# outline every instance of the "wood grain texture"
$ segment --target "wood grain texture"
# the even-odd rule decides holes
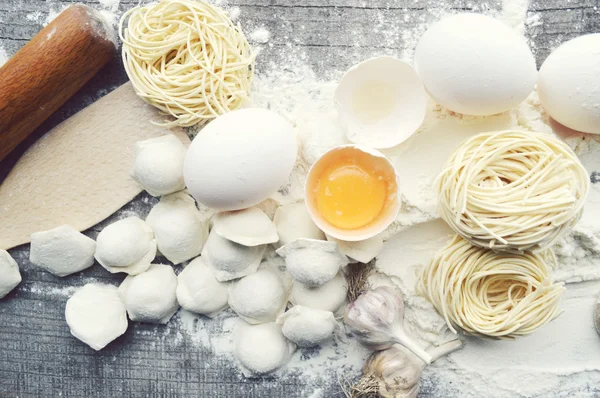
[[[97,265],[79,274],[60,279],[40,270],[28,262],[28,246],[23,246],[10,251],[22,269],[23,283],[0,303],[0,397],[225,397],[308,397],[320,387],[324,397],[342,397],[337,379],[326,376],[320,381],[307,386],[306,381],[294,375],[284,379],[244,380],[233,363],[218,358],[197,344],[184,332],[177,337],[179,316],[175,317],[173,327],[159,327],[133,323],[125,335],[97,354],[70,336],[63,313],[67,295],[56,293],[66,286],[80,286],[91,280],[117,284],[123,276],[109,274]],[[231,0],[228,4],[241,7],[240,21],[248,33],[263,25],[273,36],[263,48],[258,61],[259,74],[281,59],[289,59],[290,52],[300,57],[325,79],[336,78],[351,65],[373,55],[411,55],[413,39],[411,32],[418,32],[448,10],[501,10],[501,0],[478,1],[472,0]],[[584,33],[600,31],[600,5],[597,0],[534,0],[530,3],[528,36],[540,65],[552,49],[564,41]],[[42,22],[50,9],[58,10],[68,2],[34,0],[0,0],[0,43],[12,55],[40,29],[39,23],[27,19],[39,11]],[[39,129],[38,135],[126,80],[119,58],[115,58],[71,100]],[[88,233],[93,238],[105,224],[134,213],[144,217],[157,200],[142,193],[117,214]],[[447,388],[432,376],[424,380],[421,397],[448,397]],[[579,391],[571,391],[571,396],[600,396],[599,386],[581,386]],[[136,4],[138,0],[122,0],[118,9],[123,11]],[[87,4],[99,8],[97,1],[83,0]],[[314,353],[302,352],[307,358]]]
[[[111,27],[107,26],[97,12],[85,5],[76,5],[68,8],[37,35],[5,64],[0,69],[0,161],[71,97],[104,66],[108,63],[116,49],[114,41],[115,37]]]

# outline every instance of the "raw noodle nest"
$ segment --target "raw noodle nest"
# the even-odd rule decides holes
[[[177,119],[163,125],[191,126],[204,123],[222,114],[241,107],[249,97],[254,66],[254,57],[239,24],[235,26],[225,12],[220,9],[201,1],[175,0],[163,0],[158,3],[135,7],[124,14],[120,22],[119,33],[123,44],[122,55],[124,66],[137,94],[147,102]]]
[[[456,332],[455,326],[469,334],[501,338],[512,338],[529,334],[558,316],[560,312],[558,307],[562,293],[565,289],[562,283],[553,283],[550,276],[549,260],[554,261],[553,252],[523,254],[496,252],[473,246],[457,234],[434,258],[429,266],[424,269],[420,277],[418,289],[433,305],[444,318],[450,329]]]
[[[476,246],[505,251],[544,250],[561,238],[581,217],[590,182],[586,171],[573,151],[564,143],[552,135],[532,132],[506,131],[479,134],[469,139],[456,149],[435,184],[439,200],[440,215],[452,229]]]

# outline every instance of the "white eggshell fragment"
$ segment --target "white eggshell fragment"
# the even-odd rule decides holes
[[[306,239],[325,240],[325,234],[319,229],[311,218],[304,203],[295,203],[281,206],[276,211],[273,221],[276,226],[277,232],[279,236],[278,246],[282,246],[302,238]]]
[[[158,249],[166,258],[174,264],[181,263],[199,255],[209,235],[208,221],[199,212],[192,197],[182,192],[161,197],[161,201],[153,207],[147,217],[146,222],[154,232],[157,243]]]
[[[463,13],[455,15],[448,16],[433,24],[422,36],[415,50],[415,67],[427,90],[436,102],[452,111],[464,114],[481,116],[497,114],[511,109],[526,99],[533,89],[536,81],[537,71],[534,57],[524,38],[503,22],[485,15],[469,13]]]
[[[202,314],[212,318],[220,312],[228,307],[228,301],[229,295],[228,291],[229,283],[225,282],[219,282],[216,278],[213,271],[204,261],[202,257],[198,257],[189,263],[178,276],[177,295],[177,299],[180,305],[185,309],[191,312]]]
[[[265,245],[257,246],[244,246],[231,241],[220,236],[212,229],[202,251],[202,256],[205,262],[214,270],[216,279],[222,281],[227,281],[243,277],[253,273],[258,269],[266,247]]]
[[[280,248],[276,252],[285,259],[286,268],[293,278],[298,281],[309,286],[320,286],[334,278],[342,266],[348,265],[348,258],[340,252],[337,243],[328,241],[307,239],[298,239]]]
[[[96,242],[70,226],[63,225],[51,230],[33,233],[31,237],[30,261],[34,264],[57,276],[62,277],[81,271],[93,265],[94,261],[94,255],[96,248]]]
[[[197,201],[209,207],[222,211],[239,210],[253,206],[265,200],[281,186],[287,182],[296,160],[297,150],[296,138],[292,126],[287,120],[275,113],[265,109],[249,108],[230,112],[218,117],[205,127],[194,139],[186,155],[184,165],[184,177],[187,188]]]
[[[383,239],[381,234],[380,234],[368,239],[360,241],[343,241],[327,235],[327,240],[337,243],[340,251],[348,257],[357,262],[364,263],[368,263],[380,254],[383,249]]]
[[[388,148],[398,145],[410,137],[421,125],[425,117],[428,97],[423,85],[414,69],[408,64],[396,58],[388,56],[383,56],[370,59],[362,62],[348,70],[341,80],[335,92],[334,101],[338,111],[340,124],[345,131],[347,138],[352,142],[377,148]]]
[[[137,217],[129,217],[115,222],[102,230],[97,237],[95,257],[100,264],[111,273],[125,272],[131,275],[136,275],[146,271],[149,267],[156,254],[156,242],[152,229],[142,220]]]
[[[551,53],[541,66],[539,74],[537,89],[541,103],[553,119],[570,128],[578,131],[595,134],[600,134],[600,33],[595,33],[578,37],[563,44]]]
[[[318,287],[311,287],[294,280],[289,300],[293,305],[301,305],[306,307],[328,311],[335,313],[346,303],[347,288],[347,284],[343,275],[340,271],[332,280]]]
[[[66,303],[65,316],[72,335],[95,350],[100,350],[125,332],[128,324],[125,306],[120,298],[116,286],[92,283],[81,287]]]
[[[217,213],[213,218],[214,226],[214,231],[222,237],[239,244],[246,246],[255,246],[273,243],[279,241],[276,226],[262,210],[256,207],[243,210]]]
[[[281,313],[283,313],[287,304],[288,294],[281,278],[274,272],[266,268],[263,268],[250,275],[244,277],[239,280],[232,283],[229,289],[229,305],[242,319],[251,324],[255,324],[269,322],[274,322]]]
[[[179,308],[176,296],[177,282],[177,277],[172,267],[167,265],[159,264],[152,264],[148,270],[138,275],[132,276],[128,276],[121,284],[118,289],[119,294],[125,306],[130,319],[133,321],[166,324]]]
[[[159,196],[166,195],[181,190],[185,188],[183,177],[183,164],[186,151],[186,147],[175,135],[167,135],[142,141],[136,143],[136,151],[133,165],[130,173],[133,179],[137,181],[148,193],[154,196]]]
[[[11,291],[20,283],[22,279],[20,274],[18,265],[8,252],[5,250],[0,249],[0,299],[4,297]]]
[[[241,366],[243,374],[247,377],[266,375],[282,367],[288,362],[295,350],[295,345],[286,339],[281,330],[281,326],[274,322],[255,325],[249,324],[239,319],[234,331],[235,349],[235,354]]]
[[[298,305],[293,307],[277,318],[277,323],[282,324],[282,332],[289,340],[301,347],[313,347],[331,339],[337,327],[337,323],[333,314],[331,311],[325,311],[306,307]]]

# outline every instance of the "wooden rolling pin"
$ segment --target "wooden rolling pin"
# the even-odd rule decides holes
[[[41,31],[0,69],[0,161],[71,97],[112,58],[115,50],[115,33],[113,28],[94,10],[87,6],[78,4],[69,7]]]

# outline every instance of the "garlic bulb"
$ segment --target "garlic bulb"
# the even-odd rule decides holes
[[[406,335],[403,325],[404,311],[404,302],[399,293],[393,287],[381,286],[373,290],[368,291],[362,294],[353,302],[348,305],[344,316],[346,324],[354,336],[365,346],[377,351],[386,349],[395,344],[402,344],[429,365],[432,357]]]

